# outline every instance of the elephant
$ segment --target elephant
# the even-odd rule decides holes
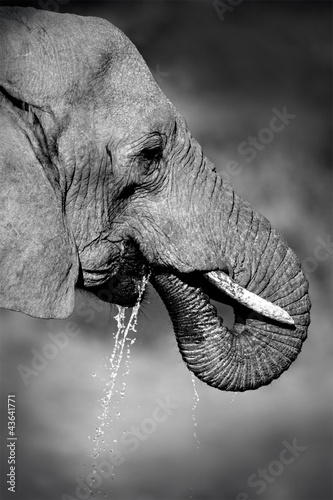
[[[132,308],[142,294],[142,282],[148,279],[162,299],[171,319],[180,352],[186,365],[194,375],[212,387],[228,391],[254,390],[279,377],[297,357],[307,336],[311,307],[307,281],[298,259],[283,237],[270,225],[269,221],[235,193],[230,183],[219,174],[189,130],[185,120],[162,92],[134,44],[117,28],[104,19],[43,11],[34,8],[2,7],[0,11],[1,52],[0,73],[1,138],[0,159],[1,178],[0,197],[0,306],[40,318],[68,318],[74,310],[76,290],[84,290],[111,304]],[[235,319],[232,327],[225,327],[211,300],[215,300],[233,307]]]

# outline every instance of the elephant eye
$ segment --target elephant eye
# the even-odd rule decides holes
[[[145,148],[140,152],[139,157],[140,164],[143,168],[145,174],[148,174],[152,172],[162,158],[163,154],[161,146],[156,146],[154,147]]]
[[[158,147],[150,148],[146,148],[141,151],[141,154],[142,158],[147,160],[150,161],[158,159],[161,155],[161,149],[158,145]]]

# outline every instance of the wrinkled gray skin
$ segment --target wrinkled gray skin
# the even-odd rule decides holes
[[[88,289],[104,300],[126,306],[135,305],[142,279],[150,270],[152,283],[162,298],[170,314],[181,353],[189,369],[211,386],[234,391],[254,389],[278,377],[296,357],[306,336],[309,317],[308,285],[295,255],[280,235],[270,227],[270,223],[234,193],[232,187],[219,177],[188,129],[184,120],[158,87],[138,51],[122,32],[103,19],[63,15],[31,9],[0,8],[0,176],[0,306],[42,318],[66,318],[73,312],[76,287]],[[227,272],[237,283],[285,309],[295,322],[293,327],[255,314],[227,297],[206,281],[203,273],[215,270]],[[208,297],[234,305],[235,323],[231,330],[225,329]]]

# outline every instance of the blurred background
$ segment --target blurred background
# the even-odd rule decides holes
[[[1,2],[2,5],[49,6],[49,10],[104,17],[119,27],[137,46],[164,92],[184,116],[192,133],[221,174],[230,178],[235,190],[267,217],[286,238],[301,260],[310,283],[312,318],[308,338],[298,358],[288,371],[270,385],[253,392],[238,394],[220,392],[196,381],[196,396],[190,374],[182,362],[167,313],[152,286],[139,313],[137,332],[128,334],[136,343],[127,342],[116,385],[117,392],[111,400],[105,442],[100,444],[100,461],[118,460],[112,475],[106,464],[93,495],[95,499],[144,500],[273,500],[327,500],[332,498],[332,291],[331,287],[332,245],[332,159],[331,155],[332,95],[332,47],[331,2],[244,1],[224,11],[222,2],[164,1],[82,2],[55,0],[51,2]],[[87,498],[87,477],[91,472],[95,432],[100,424],[101,402],[110,372],[105,366],[114,348],[115,316],[117,310],[80,295],[76,311],[68,321],[39,320],[6,310],[0,310],[1,380],[1,499],[42,500]],[[282,112],[284,107],[296,117],[251,159],[239,151],[239,145],[268,126],[275,108]],[[16,394],[17,430],[17,493],[7,492],[7,394]],[[283,465],[279,457],[286,444],[298,446],[290,463]],[[52,333],[63,339],[63,348],[56,347]],[[77,334],[71,337],[65,333],[70,321]],[[154,421],[157,405],[164,422]],[[163,411],[163,402],[170,408]],[[120,394],[126,386],[125,397]]]

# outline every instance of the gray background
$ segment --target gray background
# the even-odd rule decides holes
[[[111,404],[112,423],[101,456],[107,459],[109,448],[121,450],[126,461],[116,467],[114,479],[104,479],[94,498],[150,500],[213,499],[327,500],[332,498],[332,374],[330,360],[332,349],[332,329],[330,277],[333,249],[318,251],[319,239],[332,238],[331,199],[332,178],[331,155],[331,2],[243,2],[220,18],[211,2],[78,2],[61,0],[59,11],[104,17],[123,30],[137,46],[166,94],[185,117],[192,133],[221,173],[226,175],[228,162],[235,161],[240,165],[239,174],[230,176],[233,186],[284,235],[305,266],[310,284],[312,319],[308,338],[298,359],[280,379],[259,390],[242,394],[222,393],[196,381],[200,401],[193,413],[194,395],[191,377],[180,357],[170,322],[158,296],[151,288],[139,315],[137,341],[131,346],[130,373],[124,377],[125,363],[120,367],[118,389],[126,382],[126,397],[116,396]],[[86,309],[70,317],[82,331],[25,385],[18,372],[18,365],[31,366],[33,348],[40,352],[50,341],[48,333],[63,332],[69,321],[39,320],[0,309],[2,498],[43,500],[58,499],[65,493],[75,498],[76,477],[85,477],[91,472],[92,439],[99,422],[100,404],[108,373],[104,365],[114,346],[115,310],[105,306],[89,321],[100,304],[85,297]],[[284,108],[297,117],[250,162],[238,152],[238,145],[267,126],[275,108]],[[18,466],[17,494],[6,492],[7,454],[5,440],[7,393],[16,393],[18,437],[17,452]],[[119,443],[122,434],[151,417],[158,398],[168,398],[177,407],[132,453]],[[273,479],[262,493],[248,483],[249,476],[277,461],[286,441],[290,443],[295,440],[304,450]],[[23,4],[37,6],[37,1]]]

